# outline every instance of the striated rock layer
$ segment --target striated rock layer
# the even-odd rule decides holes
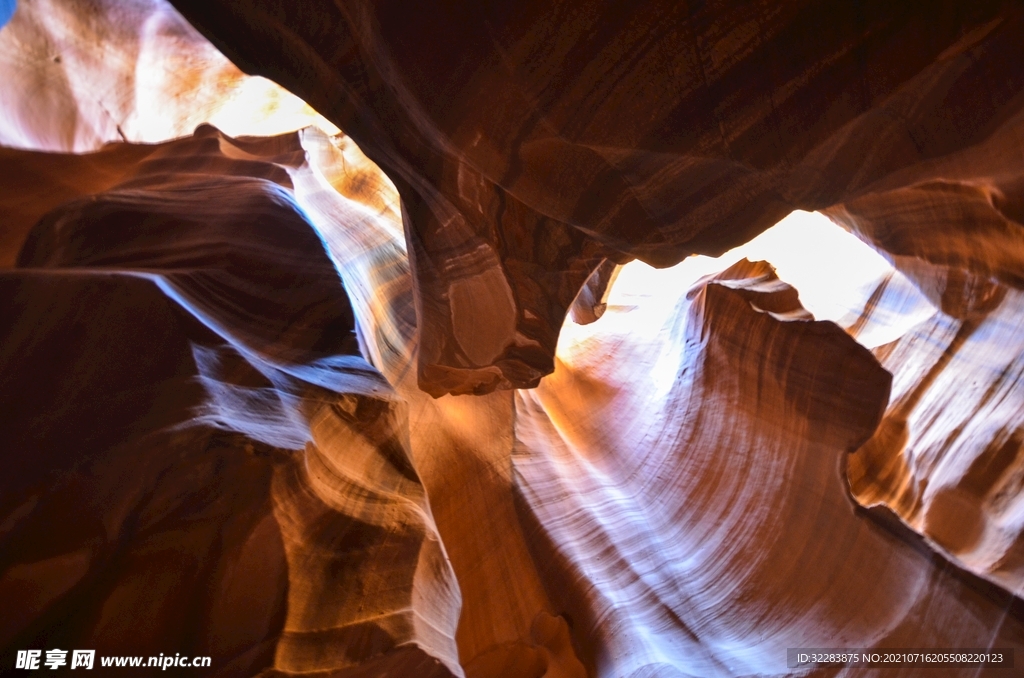
[[[0,33],[0,69],[4,76],[0,86],[0,144],[12,147],[81,152],[93,150],[110,141],[157,142],[188,135],[201,123],[211,123],[233,135],[274,135],[315,124],[332,133],[338,130],[296,97],[266,79],[244,75],[193,28],[165,0],[23,0]]]
[[[362,0],[340,4],[316,1],[175,0],[175,6],[244,70],[268,76],[302,97],[347,132],[392,179],[402,193],[421,321],[419,384],[434,395],[533,386],[553,368],[552,356],[563,316],[581,284],[605,256],[621,262],[633,257],[665,267],[695,252],[715,254],[741,243],[797,208],[819,209],[940,179],[972,185],[989,177],[984,169],[960,159],[992,142],[1019,167],[1024,78],[1024,10],[1014,2],[882,3],[844,6],[801,0],[780,3],[647,1],[622,5],[598,0],[559,3],[461,2],[440,7]],[[1019,184],[997,183],[1008,206],[1018,203]]]
[[[894,376],[894,393],[887,412],[876,434],[850,458],[848,469],[850,487],[857,500],[865,506],[887,506],[939,551],[962,566],[998,584],[1018,596],[1024,591],[1024,509],[1021,504],[1023,467],[1020,452],[1024,443],[1019,424],[1024,402],[1020,386],[1020,363],[1024,352],[1020,328],[1024,302],[1020,291],[998,287],[992,310],[965,318],[954,317],[928,305],[916,290],[884,281],[858,323],[867,327],[895,307],[923,306],[931,312],[892,342],[875,348],[875,353]]]
[[[647,305],[611,304],[594,325],[566,327],[555,373],[534,390],[517,392],[515,472],[519,502],[533,554],[554,600],[573,621],[573,637],[592,676],[730,676],[787,674],[780,660],[785,647],[902,647],[1023,646],[1024,625],[1004,613],[1009,602],[934,566],[927,553],[893,537],[885,528],[866,519],[844,492],[843,457],[870,438],[887,403],[891,377],[872,356],[832,323],[815,321],[799,306],[794,289],[777,280],[769,265],[745,261]],[[877,675],[919,675],[932,669],[892,669]],[[946,670],[946,675],[974,675],[976,670]],[[864,675],[863,668],[824,675]]]
[[[30,604],[14,599],[5,645],[93,643],[102,654],[177,651],[212,655],[215,673],[242,675],[263,669],[301,674],[350,667],[350,676],[389,670],[394,675],[543,676],[549,669],[575,678],[586,675],[571,646],[569,632],[535,571],[512,501],[513,398],[506,392],[478,398],[432,398],[416,388],[414,363],[416,318],[405,246],[388,210],[346,200],[328,180],[345,189],[361,171],[345,172],[344,145],[313,131],[270,139],[231,139],[206,126],[193,138],[150,147],[110,147],[81,161],[118,169],[117,184],[93,197],[74,200],[45,216],[20,245],[18,267],[4,272],[13,324],[5,344],[3,395],[20,422],[11,456],[4,458],[12,483],[3,512],[12,541],[6,541],[8,589],[49,591]],[[90,474],[79,482],[83,519],[109,524],[115,506],[118,520],[100,536],[69,535],[47,548],[35,535],[71,510],[60,479],[85,463]],[[136,526],[141,513],[158,517],[163,551],[125,564],[94,556],[67,564],[59,559],[85,542],[99,553],[147,550]],[[35,179],[66,182],[74,157],[8,150],[12,167],[36,167]],[[170,345],[172,379],[155,377],[121,356],[164,365],[150,335]],[[147,309],[135,332],[107,347],[103,335],[108,324],[128,330],[135,307]],[[247,511],[256,522],[226,541],[227,521]],[[93,628],[97,605],[112,619],[133,619],[132,626]],[[74,288],[65,297],[29,283],[36,280]],[[37,568],[39,549],[54,553],[53,569]],[[54,357],[65,346],[61,328],[71,331],[75,349]],[[123,370],[143,384],[108,382]],[[46,388],[37,387],[41,364],[51,365]],[[129,588],[134,594],[113,598],[104,587]],[[84,450],[69,441],[99,438]],[[225,601],[204,592],[234,591]],[[102,412],[126,402],[111,419]],[[74,624],[60,621],[75,609]],[[306,165],[303,155],[325,165]]]
[[[1017,3],[915,3],[848,7],[809,2],[447,4],[210,1],[176,4],[244,68],[273,77],[314,104],[352,137],[307,130],[274,138],[232,137],[206,124],[195,135],[159,145],[114,143],[85,156],[0,148],[0,405],[6,417],[0,475],[0,647],[95,647],[102,655],[176,653],[213,656],[210,675],[467,676],[469,678],[786,676],[786,647],[1024,647],[1022,467],[1018,385],[1021,305],[1023,12]],[[198,122],[236,121],[249,134],[285,130],[297,119],[337,131],[281,89],[239,72],[163,1],[24,0],[0,33],[0,144],[67,152],[97,149],[106,140],[157,141],[191,132]],[[862,312],[817,320],[767,262],[682,263],[713,275],[654,272],[637,295],[628,268],[617,266],[633,256],[661,266],[746,241],[796,206],[822,209],[894,264],[860,300]],[[823,669],[812,675],[931,675],[936,669]],[[943,669],[944,675],[988,675],[989,671]]]
[[[218,675],[299,675],[328,671],[340,676],[387,670],[406,675],[462,675],[454,640],[460,597],[421,482],[411,460],[407,405],[359,353],[353,311],[320,231],[296,200],[294,185],[322,187],[303,194],[332,206],[334,218],[356,223],[377,219],[364,207],[347,201],[305,163],[299,135],[238,141],[205,126],[194,137],[144,149],[144,159],[120,165],[121,181],[104,192],[66,204],[46,215],[30,232],[13,267],[0,274],[4,316],[0,388],[7,419],[3,475],[0,586],[5,607],[0,637],[5,657],[24,647],[91,647],[101,654],[154,655],[167,651],[211,656]],[[126,155],[111,149],[91,159],[98,164]],[[41,156],[21,152],[31,166],[46,164]],[[59,177],[64,157],[47,157]]]

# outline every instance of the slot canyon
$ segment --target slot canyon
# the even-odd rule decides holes
[[[101,674],[284,678],[476,678],[1003,677],[1024,674],[1024,8],[1020,0],[632,0],[498,0],[401,3],[394,0],[0,0],[0,675],[85,669]],[[1011,664],[909,660],[792,662],[795,648],[879,653],[1001,653]],[[102,658],[182,655],[210,661],[130,670]],[[96,666],[47,665],[53,650],[94,650]]]

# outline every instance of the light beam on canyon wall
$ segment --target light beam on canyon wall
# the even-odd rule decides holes
[[[0,390],[0,664],[10,670],[19,648],[95,648],[99,656],[174,653],[212,657],[204,676],[552,678],[1011,675],[998,668],[789,668],[786,648],[1010,648],[1024,662],[1024,389],[1024,224],[1024,11],[1014,2],[889,3],[844,7],[800,0],[777,3],[457,2],[435,7],[384,2],[130,0],[21,0],[0,35]]]

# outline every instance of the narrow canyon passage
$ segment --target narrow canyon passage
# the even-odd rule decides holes
[[[96,671],[113,675],[536,678],[708,678],[754,676],[1008,676],[1019,670],[991,662],[936,665],[914,660],[793,664],[789,649],[975,651],[1024,658],[1024,331],[1024,9],[1010,2],[834,6],[819,2],[457,2],[434,7],[374,1],[0,0],[0,582],[0,673],[72,668],[72,650],[93,651]]]

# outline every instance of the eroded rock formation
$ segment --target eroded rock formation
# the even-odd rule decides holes
[[[94,150],[107,141],[157,142],[190,134],[200,123],[212,123],[234,135],[255,134],[272,135],[314,124],[337,130],[298,98],[265,79],[245,76],[163,0],[23,0],[0,36],[0,67],[4,76],[0,99],[4,114],[0,120],[0,144],[11,147],[80,152]]]
[[[1024,10],[1013,2],[828,5],[821,3],[459,3],[441,8],[378,2],[178,0],[176,7],[244,70],[272,77],[336,124],[269,82],[242,74],[164,1],[23,0],[0,34],[0,180],[0,408],[5,414],[0,500],[0,662],[24,647],[95,647],[101,654],[150,655],[171,651],[213,657],[207,675],[618,678],[804,675],[786,665],[786,647],[1004,647],[1024,655],[1020,355],[1024,69]],[[687,261],[648,277],[640,294],[627,259],[665,266],[741,244],[796,208],[819,209],[886,257],[894,267],[844,301],[850,311],[815,320],[802,288],[782,282],[768,261]],[[831,667],[811,675],[932,675],[936,669]],[[943,675],[989,675],[973,667]]]
[[[418,475],[411,464],[407,406],[359,353],[352,309],[320,231],[296,200],[295,182],[317,206],[321,228],[377,219],[367,208],[349,203],[307,165],[299,135],[237,141],[205,126],[193,137],[148,148],[134,164],[110,149],[91,159],[98,164],[117,160],[122,180],[104,192],[63,205],[38,222],[22,246],[15,267],[4,272],[3,408],[8,413],[3,548],[4,646],[89,646],[107,654],[157,654],[168,650],[212,656],[221,675],[255,673],[266,667],[291,674],[386,665],[405,675],[459,675],[454,636],[460,597]],[[62,177],[65,156],[11,152],[11,159],[48,165]],[[55,515],[74,514],[55,530]]]
[[[176,1],[176,7],[242,68],[281,82],[347,131],[402,191],[421,316],[420,386],[434,394],[532,386],[552,368],[551,356],[564,313],[579,286],[603,256],[669,265],[694,252],[713,254],[739,244],[797,208],[817,209],[932,179],[935,165],[1004,132],[1003,154],[1019,158],[1024,16],[1019,5],[996,2],[899,3],[839,8],[820,2],[694,4],[656,0],[620,5],[598,1],[559,3],[463,2],[440,7],[364,1],[341,4],[309,2],[307,11],[287,11],[292,2]],[[967,183],[985,175],[967,163],[956,163],[956,172],[941,177]]]
[[[888,412],[873,437],[850,458],[848,473],[853,495],[865,506],[884,505],[896,512],[904,522],[961,565],[1019,595],[1024,591],[1024,525],[1021,521],[1022,440],[1019,421],[1024,400],[1019,387],[1021,292],[996,285],[999,296],[989,312],[964,319],[933,309],[929,317],[894,342],[875,349],[884,366],[893,373],[896,386]],[[873,313],[885,313],[886,306],[903,304],[917,293],[912,289],[889,289],[886,284],[865,312],[867,323]]]
[[[1001,606],[933,566],[928,557],[865,520],[845,494],[842,458],[870,438],[888,399],[891,377],[869,352],[832,323],[813,321],[796,300],[796,291],[778,280],[767,263],[742,261],[720,274],[704,278],[655,305],[613,305],[596,325],[571,328],[554,374],[534,390],[518,392],[514,466],[533,551],[558,605],[570,614],[593,676],[710,676],[779,675],[779,647],[921,647],[1020,643],[1024,626],[1001,615]]]

